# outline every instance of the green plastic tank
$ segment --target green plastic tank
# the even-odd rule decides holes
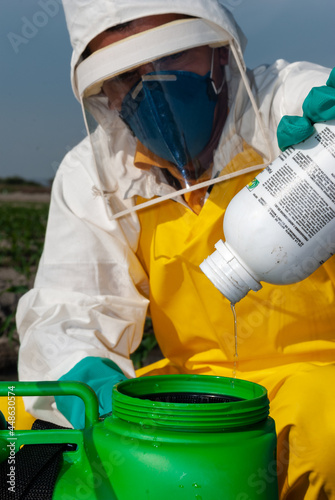
[[[62,468],[55,487],[53,500],[220,500],[276,500],[278,496],[276,469],[276,442],[275,423],[269,416],[269,403],[266,389],[259,385],[238,379],[200,375],[164,375],[127,380],[116,385],[113,389],[113,413],[99,419],[97,397],[87,385],[73,382],[16,383],[16,395],[40,394],[44,395],[75,394],[85,401],[86,424],[84,429],[30,431],[15,431],[17,450],[22,444],[66,442],[76,444],[76,450],[64,453]],[[4,460],[9,455],[6,446],[10,437],[7,430],[0,430],[0,460]],[[0,383],[0,394],[6,396],[6,383]]]

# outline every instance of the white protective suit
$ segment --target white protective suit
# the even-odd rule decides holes
[[[96,173],[89,141],[86,137],[80,144],[67,154],[58,170],[54,183],[44,251],[40,263],[34,288],[21,299],[16,316],[21,343],[19,362],[19,374],[21,380],[56,380],[87,355],[108,357],[118,364],[127,376],[135,375],[129,356],[140,344],[148,303],[148,280],[135,255],[140,227],[136,215],[113,221],[109,221],[103,199],[97,189],[101,182]],[[76,66],[88,42],[104,29],[138,17],[169,12],[196,16],[216,22],[232,34],[237,44],[242,37],[238,50],[243,50],[245,43],[243,35],[219,4],[211,2],[210,7],[206,0],[177,0],[167,3],[162,0],[137,2],[129,0],[87,2],[79,1],[64,1],[68,27],[74,49],[71,66],[71,74],[73,83]],[[312,87],[325,83],[330,71],[306,62],[290,64],[278,59],[271,67],[262,66],[248,73],[263,121],[276,155],[279,151],[276,145],[276,127],[283,114],[301,114],[302,101]],[[118,120],[114,138],[115,154],[105,162],[112,166],[108,174],[107,192],[118,183],[120,196],[132,200],[137,195],[147,198],[167,193],[166,186],[157,185],[149,172],[139,172],[133,164],[136,141],[125,126]],[[261,151],[259,126],[243,110],[251,106],[244,88],[228,117],[219,149],[214,160],[219,163],[226,154],[227,145],[238,150],[237,138],[233,136],[236,115],[240,119],[243,138],[252,146]],[[52,402],[43,397],[43,409],[28,407],[29,411],[44,418],[54,419],[47,409]]]
[[[135,377],[135,372],[129,356],[140,344],[148,305],[149,280],[136,255],[141,225],[136,213],[114,220],[109,217],[104,199],[112,192],[122,201],[122,207],[132,207],[137,196],[147,199],[170,192],[166,184],[159,184],[150,170],[139,170],[133,165],[136,141],[122,121],[117,120],[113,129],[113,148],[105,148],[104,171],[97,174],[90,142],[87,137],[67,155],[59,168],[54,182],[45,245],[34,288],[20,300],[17,315],[17,322],[21,343],[19,359],[19,376],[21,380],[56,380],[86,356],[99,356],[112,359],[128,377]],[[231,66],[231,76],[228,82],[231,99],[228,116],[214,161],[214,174],[225,162],[227,152],[239,152],[243,140],[260,153],[267,162],[279,153],[276,138],[276,130],[280,119],[284,114],[300,115],[302,102],[312,87],[325,84],[330,70],[305,62],[289,64],[281,59],[270,66],[262,66],[247,74],[272,151],[270,155],[258,122],[254,116],[246,89],[235,66]],[[244,37],[219,1],[192,0],[63,0],[73,49],[71,74],[74,91],[77,95],[76,68],[82,53],[90,40],[107,28],[140,17],[164,13],[180,13],[209,20],[231,33],[235,49],[241,58],[245,43]],[[63,424],[68,423],[56,409],[52,398],[30,398],[27,409],[37,417]]]

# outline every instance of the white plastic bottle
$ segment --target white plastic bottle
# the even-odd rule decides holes
[[[320,124],[315,124],[316,133],[302,143],[285,151],[232,199],[226,210],[224,221],[225,243],[221,240],[215,245],[216,251],[203,261],[200,268],[212,282],[232,304],[238,303],[250,290],[258,291],[261,287],[260,281],[280,285],[298,282],[309,276],[335,252],[335,120]]]

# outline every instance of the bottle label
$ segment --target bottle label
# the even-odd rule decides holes
[[[335,217],[335,128],[324,124],[316,124],[317,133],[306,141],[285,151],[247,186],[253,197],[266,208],[269,214],[274,220],[299,247],[303,246],[329,224]]]

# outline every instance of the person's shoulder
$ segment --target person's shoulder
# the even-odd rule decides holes
[[[298,83],[302,81],[312,85],[320,85],[325,82],[330,71],[330,69],[314,63],[306,61],[299,61],[290,63],[283,59],[279,59],[270,64],[264,64],[257,67],[250,71],[250,73],[255,82],[257,87],[259,88],[265,85],[272,84],[276,86],[286,83],[289,81]]]
[[[52,199],[53,203],[61,206],[66,205],[71,206],[78,203],[87,204],[93,196],[94,186],[99,186],[99,181],[94,164],[94,159],[90,142],[89,137],[86,137],[81,141],[68,152],[63,159],[56,172],[52,187]]]
[[[91,186],[98,185],[100,183],[92,149],[90,138],[87,136],[71,149],[64,157],[55,175],[54,184],[63,189],[70,186],[73,190],[77,186],[83,189],[85,185]]]
[[[69,151],[67,153],[64,157],[59,167],[58,171],[62,174],[73,170],[78,169],[82,170],[86,168],[90,168],[94,160],[91,144],[88,136],[87,136],[82,140]]]

